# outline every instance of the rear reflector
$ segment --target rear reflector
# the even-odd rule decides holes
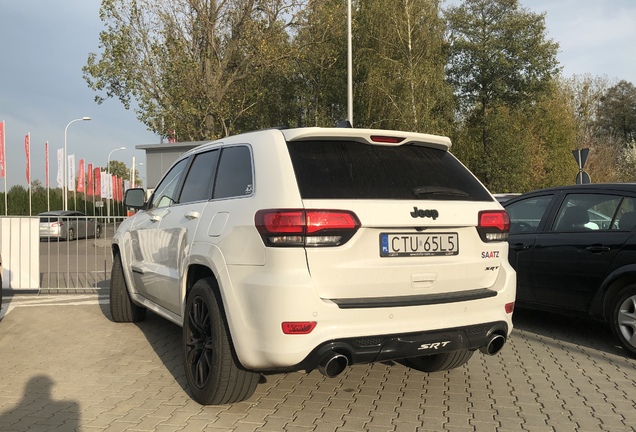
[[[341,210],[315,210],[293,209],[271,209],[258,211],[255,216],[255,224],[266,246],[339,246],[349,240],[355,233],[360,226],[359,220],[353,212]]]
[[[512,314],[514,309],[514,302],[509,303],[505,304],[505,312],[508,314]]]
[[[284,334],[309,334],[316,326],[317,322],[282,322],[282,330]]]

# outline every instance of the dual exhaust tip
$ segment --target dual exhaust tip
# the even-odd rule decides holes
[[[318,369],[321,374],[329,378],[333,378],[341,374],[348,365],[349,363],[347,356],[333,351],[325,355],[319,364]]]
[[[495,355],[499,353],[503,347],[506,341],[505,336],[497,333],[493,333],[495,334],[491,334],[487,343],[487,344],[479,348],[482,353],[489,355]]]
[[[319,364],[318,369],[321,374],[329,378],[334,378],[341,374],[349,364],[348,357],[338,352],[331,351],[325,355]],[[487,344],[479,348],[482,353],[493,356],[499,353],[504,346],[507,338],[501,334],[493,333],[489,338]]]

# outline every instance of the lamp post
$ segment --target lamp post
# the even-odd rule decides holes
[[[126,147],[122,146],[122,147],[111,150],[109,154],[108,153],[107,165],[107,169],[108,179],[110,182],[108,186],[108,190],[112,190],[112,182],[110,179],[110,159],[113,152],[126,149]],[[108,222],[110,222],[110,198],[107,198],[107,212]]]
[[[133,161],[131,170],[130,175],[130,187],[135,189],[136,185],[135,178],[135,173],[140,171],[136,170],[135,159],[133,156]],[[145,163],[141,162],[136,165],[140,166],[143,166],[144,164]]]
[[[73,123],[79,121],[90,121],[92,118],[84,116],[86,117],[79,118],[72,120],[66,125],[64,133],[63,169],[63,210],[67,211],[67,201],[68,179],[67,166],[68,162],[67,151],[67,131],[69,126]]]

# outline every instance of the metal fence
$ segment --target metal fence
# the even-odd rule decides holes
[[[2,244],[2,287],[6,290],[12,290],[18,292],[22,290],[45,292],[89,292],[108,288],[112,263],[111,246],[112,236],[123,217],[66,217],[61,223],[63,228],[74,227],[71,235],[62,229],[51,230],[51,222],[39,217],[0,217],[2,229],[0,233]]]

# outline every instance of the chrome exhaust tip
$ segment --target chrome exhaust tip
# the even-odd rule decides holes
[[[495,355],[500,352],[504,345],[506,341],[506,339],[503,335],[499,334],[492,334],[488,342],[485,346],[480,347],[480,351],[485,354],[490,355]]]
[[[319,364],[318,369],[322,375],[327,376],[325,377],[333,378],[341,374],[348,365],[348,358],[344,355],[335,352],[331,352],[325,356]]]

